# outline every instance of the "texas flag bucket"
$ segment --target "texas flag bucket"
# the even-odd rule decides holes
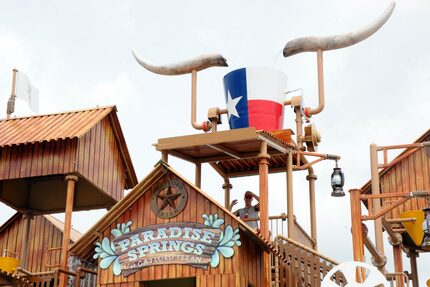
[[[257,68],[243,68],[232,71],[224,76],[224,85],[230,128],[234,129],[250,127],[254,127],[258,130],[263,130],[270,131],[283,129],[284,102],[287,80],[287,76],[282,72],[276,69],[259,67]]]

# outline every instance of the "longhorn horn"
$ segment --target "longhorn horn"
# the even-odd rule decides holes
[[[154,73],[164,75],[178,75],[190,73],[193,71],[199,71],[210,67],[217,66],[225,67],[228,66],[226,60],[222,55],[218,54],[210,54],[204,55],[185,61],[174,64],[163,66],[159,66],[153,65],[147,62],[133,49],[132,52],[134,57],[139,64],[146,69]]]
[[[288,42],[284,48],[283,53],[284,57],[288,57],[302,52],[306,52],[322,50],[323,51],[338,49],[347,47],[362,41],[372,35],[384,25],[391,15],[395,7],[395,3],[393,0],[385,11],[376,21],[360,30],[340,35],[336,35],[323,37],[306,37],[298,38]]]

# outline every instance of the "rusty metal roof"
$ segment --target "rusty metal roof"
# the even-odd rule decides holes
[[[0,120],[0,147],[47,141],[77,138],[82,136],[98,122],[111,112],[116,110],[115,106],[98,108],[58,113],[25,117]]]

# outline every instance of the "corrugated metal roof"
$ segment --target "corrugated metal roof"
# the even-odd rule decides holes
[[[116,110],[115,106],[105,107],[75,111],[65,112],[54,114],[41,115],[0,120],[0,147],[47,141],[78,138],[85,134],[88,130],[110,113],[111,111]]]

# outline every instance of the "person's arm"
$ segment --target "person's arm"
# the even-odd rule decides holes
[[[230,203],[229,210],[232,211],[233,206],[237,204],[239,202],[237,201],[239,200],[235,199]],[[235,212],[231,212],[236,216],[240,215],[239,214],[237,209]]]
[[[252,194],[253,198],[255,198],[258,203],[255,205],[254,206],[257,211],[261,210],[260,209],[260,197],[257,195],[253,193]]]

